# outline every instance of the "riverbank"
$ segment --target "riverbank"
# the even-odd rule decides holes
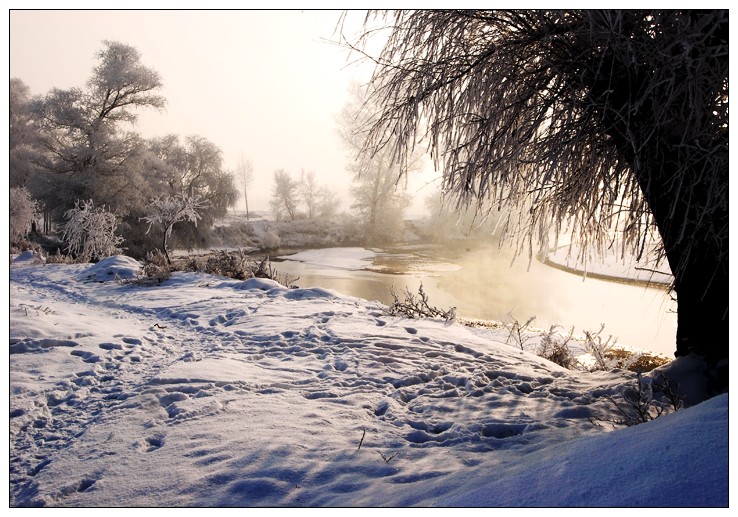
[[[657,287],[667,289],[672,285],[673,278],[665,261],[659,262],[653,257],[645,258],[639,261],[634,255],[619,256],[612,254],[605,257],[590,257],[585,261],[581,257],[585,256],[580,248],[574,245],[564,245],[551,252],[540,254],[537,258],[544,264],[585,278],[589,278],[640,285],[647,287]]]

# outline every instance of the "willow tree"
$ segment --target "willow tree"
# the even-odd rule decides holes
[[[516,226],[545,245],[549,234],[570,231],[588,248],[630,250],[641,256],[654,231],[660,238],[656,243],[672,270],[678,305],[678,325],[675,356],[698,354],[706,360],[712,393],[727,388],[728,335],[728,11],[593,11],[405,11],[381,14],[388,35],[371,81],[377,106],[382,106],[366,146],[369,153],[390,145],[398,162],[403,163],[417,141],[425,141],[437,167],[443,171],[445,188],[463,202],[492,199],[499,205],[525,205],[527,217]],[[368,28],[374,18],[369,17],[363,38],[382,31]]]

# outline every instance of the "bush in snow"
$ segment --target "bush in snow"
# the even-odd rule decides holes
[[[252,260],[244,250],[239,249],[234,251],[223,250],[210,254],[204,264],[200,263],[194,258],[188,261],[185,267],[186,270],[222,276],[239,280],[247,280],[253,278],[263,278],[275,281],[287,288],[293,289],[299,287],[295,284],[300,278],[281,274],[272,267],[269,257],[258,260]]]
[[[218,275],[241,280],[245,280],[253,277],[252,270],[252,266],[245,253],[240,249],[235,252],[231,253],[224,250],[210,255],[207,260],[203,270],[207,273]]]
[[[422,282],[418,289],[418,295],[417,297],[406,288],[404,295],[404,300],[401,300],[393,288],[391,291],[394,301],[387,311],[390,316],[402,316],[410,318],[441,318],[450,323],[456,320],[456,308],[452,307],[447,310],[440,309],[429,304],[428,296],[424,291]]]
[[[189,196],[182,194],[178,196],[160,196],[151,200],[149,207],[151,214],[142,218],[145,222],[149,223],[148,232],[153,224],[161,224],[164,228],[162,247],[168,264],[171,266],[171,261],[168,253],[167,246],[168,240],[171,235],[174,224],[178,222],[187,220],[192,222],[197,226],[197,221],[201,218],[199,211],[207,206],[201,201],[199,195]]]
[[[281,244],[281,239],[279,235],[272,229],[268,229],[264,235],[263,239],[260,246],[262,250],[271,250],[278,249]]]
[[[544,333],[536,351],[537,355],[563,367],[569,369],[573,369],[579,366],[579,362],[567,344],[573,339],[574,327],[572,327],[567,335],[563,336],[556,330],[561,327],[554,325],[550,327],[549,331]]]
[[[115,234],[118,222],[115,214],[102,207],[95,208],[92,200],[76,201],[73,209],[68,210],[65,214],[67,221],[63,226],[63,239],[67,242],[68,252],[80,261],[91,261],[95,262],[122,252],[119,245],[123,242],[123,238]]]
[[[596,333],[589,331],[585,331],[585,340],[586,351],[590,354],[594,361],[594,365],[590,370],[601,370],[606,371],[611,370],[614,366],[612,359],[612,350],[616,343],[612,336],[603,341],[601,335],[606,325],[602,324],[600,330]]]
[[[32,226],[38,215],[39,209],[38,202],[32,198],[30,193],[25,187],[9,188],[9,206],[10,212],[9,217],[10,229],[10,237],[11,243],[15,243],[26,236],[32,230]]]
[[[509,332],[506,342],[508,344],[514,343],[521,351],[525,351],[525,346],[528,340],[530,340],[532,336],[530,332],[530,324],[535,320],[536,316],[531,316],[526,322],[522,324],[509,313],[505,327],[506,326]]]
[[[679,410],[684,407],[683,398],[675,392],[678,386],[672,386],[667,376],[661,373],[658,379],[650,379],[644,378],[641,372],[637,372],[634,385],[623,389],[617,398],[607,397],[620,417],[612,422],[622,425],[632,426],[653,420],[667,413]]]

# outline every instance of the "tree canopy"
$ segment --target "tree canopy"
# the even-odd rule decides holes
[[[589,248],[643,251],[654,233],[660,238],[654,243],[670,263],[679,305],[677,356],[698,353],[710,362],[715,390],[727,386],[728,304],[728,11],[543,11],[484,11],[432,10],[370,14],[384,18],[388,35],[371,82],[375,105],[381,108],[364,147],[371,154],[389,146],[397,163],[405,164],[417,141],[425,143],[438,169],[443,171],[445,188],[463,202],[492,199],[498,207],[513,205],[525,208],[522,218],[509,223],[531,242],[536,237],[545,249],[550,237],[567,231]],[[353,47],[359,49],[376,30],[368,30]]]
[[[12,185],[25,185],[43,204],[46,216],[61,224],[66,213],[81,202],[93,202],[98,206],[106,206],[121,218],[119,229],[125,238],[128,252],[135,256],[143,256],[153,243],[148,241],[141,221],[148,213],[150,200],[158,196],[176,196],[201,199],[207,207],[202,209],[202,225],[183,223],[176,236],[179,245],[205,245],[214,220],[225,215],[229,206],[235,205],[238,195],[231,172],[224,168],[221,149],[203,137],[187,136],[182,144],[177,134],[146,140],[134,131],[139,109],[163,109],[166,100],[159,93],[162,86],[159,74],[142,63],[140,54],[133,46],[106,40],[97,55],[97,63],[84,87],[52,90],[43,96],[32,98],[28,88],[20,79],[11,79],[10,177]]]

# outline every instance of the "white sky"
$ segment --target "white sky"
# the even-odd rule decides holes
[[[204,136],[222,149],[225,168],[235,169],[242,155],[254,164],[256,179],[250,197],[251,209],[267,209],[274,170],[283,168],[297,177],[302,169],[315,172],[319,182],[343,193],[350,183],[350,175],[344,171],[348,158],[336,133],[335,117],[347,99],[351,81],[366,82],[372,69],[368,64],[357,65],[346,49],[330,43],[339,37],[334,33],[341,11],[316,10],[246,11],[155,11],[11,10],[9,18],[10,76],[22,79],[36,96],[55,88],[83,87],[90,76],[103,40],[119,41],[134,46],[140,53],[142,63],[160,73],[167,105],[165,111],[148,110],[140,112],[137,130],[145,138],[170,134]],[[422,200],[431,189],[418,190],[428,178],[410,185],[411,192]],[[347,22],[357,30],[364,13],[350,12]],[[350,206],[344,194],[344,209]]]

